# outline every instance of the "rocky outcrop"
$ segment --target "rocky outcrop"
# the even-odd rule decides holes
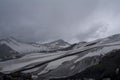
[[[6,74],[0,73],[0,80],[33,80],[31,74],[30,74],[26,73],[28,74],[22,73],[16,73]]]

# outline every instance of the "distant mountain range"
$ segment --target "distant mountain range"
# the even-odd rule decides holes
[[[62,40],[58,40],[48,43],[43,44],[35,43],[27,43],[20,41],[19,41],[12,37],[8,37],[10,38],[1,39],[0,42],[0,51],[1,55],[0,56],[0,60],[6,60],[19,57],[23,55],[25,55],[31,53],[43,53],[43,52],[45,53],[49,52],[53,52],[67,47],[71,45],[70,44]]]
[[[70,43],[63,41],[65,40],[59,40],[48,43],[43,44],[37,43],[28,43],[22,42],[10,37],[11,38],[8,38],[0,40],[0,58],[1,60],[0,65],[0,69],[1,75],[12,77],[11,80],[16,80],[13,78],[19,78],[15,76],[13,76],[13,74],[19,76],[17,75],[21,76],[23,74],[30,74],[31,76],[30,80],[31,79],[36,80],[120,80],[120,71],[119,73],[120,67],[120,34],[116,34],[108,37],[99,39],[94,41],[88,42],[81,42],[73,44],[68,44]],[[23,77],[19,80],[25,80]]]

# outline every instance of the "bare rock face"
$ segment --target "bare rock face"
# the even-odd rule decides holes
[[[8,46],[4,44],[0,44],[0,57],[1,61],[3,61],[11,59],[19,58],[20,56],[20,54],[12,49]]]
[[[0,80],[33,80],[31,76],[31,74],[18,73],[5,74],[1,73],[0,74]]]

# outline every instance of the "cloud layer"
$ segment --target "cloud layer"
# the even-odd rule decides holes
[[[120,2],[119,0],[0,0],[0,37],[12,36],[22,40],[31,41],[38,41],[42,42],[54,40],[59,39],[63,39],[70,42],[75,42],[87,40],[91,40],[103,37],[117,33],[119,33],[120,29],[120,4],[119,6]]]

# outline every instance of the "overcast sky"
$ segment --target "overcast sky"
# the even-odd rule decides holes
[[[120,0],[0,0],[0,37],[12,36],[21,40],[30,41],[38,41],[43,42],[55,40],[59,39],[63,39],[67,41],[72,42],[86,41],[95,39],[107,36],[118,33],[120,32]]]

